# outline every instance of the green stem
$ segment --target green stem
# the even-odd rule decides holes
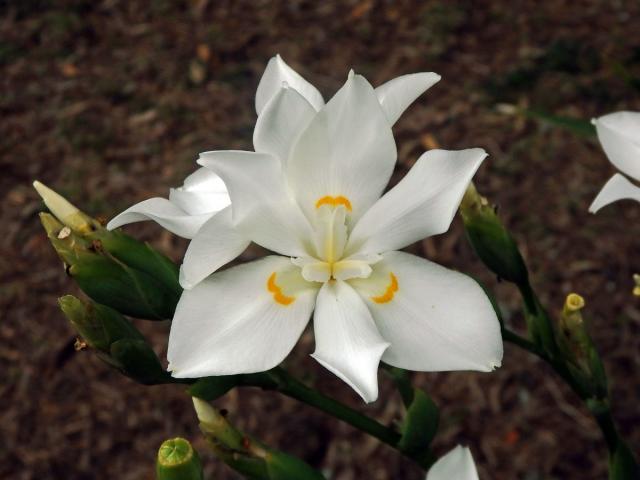
[[[246,376],[243,384],[247,386],[254,386],[269,390],[273,390],[302,402],[343,421],[351,426],[372,436],[411,459],[426,469],[432,463],[432,459],[415,457],[401,450],[398,446],[401,436],[395,429],[388,427],[369,417],[307,386],[293,377],[281,367],[277,367],[263,375],[250,375]]]

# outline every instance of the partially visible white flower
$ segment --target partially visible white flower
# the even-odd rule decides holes
[[[502,344],[497,317],[486,295],[475,280],[398,249],[448,229],[468,183],[487,154],[480,148],[457,151],[433,150],[423,154],[408,174],[393,189],[382,195],[395,166],[397,154],[391,126],[413,99],[440,79],[435,73],[422,73],[400,77],[374,89],[362,76],[351,73],[345,84],[326,105],[317,90],[276,56],[271,60],[261,80],[256,99],[258,117],[254,133],[254,151],[219,151],[202,153],[198,162],[218,174],[226,182],[232,202],[231,228],[213,224],[218,215],[205,224],[190,243],[181,270],[180,284],[185,288],[172,323],[167,356],[173,376],[181,378],[260,372],[278,365],[290,353],[313,313],[316,348],[313,357],[352,387],[368,403],[378,396],[377,371],[380,360],[394,366],[419,371],[466,370],[490,371],[501,364]],[[248,239],[278,254],[214,273],[239,254],[238,250]]]
[[[469,448],[458,446],[452,450],[435,462],[428,472],[425,480],[479,480],[479,478],[473,458]]]
[[[115,217],[108,223],[107,228],[111,230],[126,224],[149,220],[155,221],[166,229],[179,236],[190,239],[194,237],[203,224],[219,213],[230,216],[230,198],[224,182],[213,172],[205,168],[200,168],[185,179],[183,186],[170,189],[169,198],[153,197],[132,206]]]
[[[606,115],[593,120],[599,140],[607,156],[613,165],[623,173],[640,182],[640,112],[621,111]],[[617,173],[606,183],[589,208],[590,213],[595,213],[603,207],[621,199],[632,199],[640,202],[640,188],[629,181],[626,177]]]

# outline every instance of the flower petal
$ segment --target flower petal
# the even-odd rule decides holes
[[[376,88],[375,91],[383,110],[389,121],[390,125],[394,124],[410,104],[414,102],[419,96],[441,79],[440,75],[432,72],[424,72],[405,75],[393,79]]]
[[[433,464],[427,473],[426,480],[479,480],[478,474],[470,449],[466,447],[457,446]]]
[[[308,101],[293,88],[286,87],[279,89],[275,95],[267,103],[259,116],[254,130],[253,139],[254,147],[256,152],[271,154],[279,158],[284,166],[289,156],[291,146],[317,112]]]
[[[170,190],[169,200],[181,208],[186,212],[193,215],[218,212],[229,205],[230,201],[226,186],[220,177],[208,169],[201,167],[186,178],[182,187],[176,188]]]
[[[391,365],[410,370],[425,371],[471,370],[490,371],[501,364],[503,348],[499,324],[491,303],[480,286],[471,278],[416,256],[401,252],[390,252],[383,255],[383,260],[374,265],[374,273],[367,279],[355,279],[349,281],[366,302],[383,338],[391,344],[383,356],[383,361]]]
[[[232,202],[233,220],[234,225],[245,237],[266,248],[281,254],[295,257],[308,255],[308,250],[305,242],[311,237],[311,227],[299,208],[289,195],[284,179],[280,162],[276,157],[261,153],[237,151],[203,152],[197,162],[213,170],[222,177],[229,190]]]
[[[317,288],[301,279],[298,267],[293,266],[288,258],[269,256],[257,261],[245,264],[214,274],[190,290],[185,290],[177,306],[171,327],[168,351],[169,368],[175,378],[189,378],[265,371],[279,364],[290,352],[307,324],[315,303]],[[275,287],[288,302],[277,301]]]
[[[297,91],[312,105],[315,110],[319,110],[324,104],[324,99],[318,90],[310,83],[288,65],[284,61],[278,54],[270,59],[259,83],[256,94],[256,110],[259,116],[267,104],[271,99],[281,88],[284,82],[290,87]]]
[[[381,337],[367,308],[354,290],[342,280],[326,282],[319,291],[314,318],[314,328],[316,343],[316,349],[312,356],[324,366],[348,384],[368,403],[376,400],[378,393],[377,372],[380,358],[389,344]]]
[[[233,226],[231,216],[231,207],[227,207],[213,217],[203,225],[188,246],[180,270],[180,285],[186,289],[190,289],[207,277],[242,253],[250,245],[250,240],[240,234]]]
[[[595,213],[605,206],[622,199],[631,199],[640,202],[640,187],[637,186],[631,183],[627,178],[620,174],[615,174],[607,182],[600,191],[592,203],[589,208],[589,212]]]
[[[179,207],[166,199],[157,197],[145,200],[134,205],[113,218],[107,225],[108,230],[112,230],[126,224],[150,220],[154,221],[173,233],[184,238],[193,238],[204,223],[212,217],[215,213],[211,213],[196,215],[189,214]]]
[[[616,167],[624,173],[640,181],[640,112],[636,112],[622,111],[609,114],[598,118],[594,120],[599,140],[609,159]]]
[[[346,83],[313,119],[292,148],[287,169],[289,183],[300,205],[309,218],[315,218],[315,209],[327,199],[333,201],[340,199],[349,209],[354,220],[364,213],[380,196],[388,182],[396,162],[396,148],[390,125],[382,110],[372,87],[362,76],[350,74]]]
[[[363,216],[353,229],[347,248],[347,254],[360,253],[380,253],[391,250],[396,250],[429,236],[445,232],[448,228],[471,179],[487,154],[480,148],[459,151],[433,150],[424,153],[413,167],[399,183],[372,206]]]

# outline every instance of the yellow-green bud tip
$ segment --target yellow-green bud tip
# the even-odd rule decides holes
[[[633,278],[635,285],[633,289],[633,295],[635,296],[639,296],[640,298],[640,274],[635,274],[634,273]]]
[[[186,439],[178,437],[173,439],[167,440],[162,443],[158,452],[158,463],[167,467],[179,465],[190,461],[193,456],[194,452],[192,447]]]
[[[214,408],[207,402],[201,399],[196,397],[192,397],[193,402],[195,411],[199,421],[205,424],[214,422],[218,420],[219,416]]]
[[[575,312],[580,310],[585,307],[585,302],[584,298],[579,295],[575,293],[570,293],[567,297],[565,301],[565,312]]]
[[[37,180],[33,182],[33,186],[41,197],[48,209],[64,224],[73,230],[81,233],[85,233],[91,231],[91,224],[90,219],[71,203],[59,194],[42,183]]]

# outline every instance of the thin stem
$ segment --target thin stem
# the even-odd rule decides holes
[[[257,375],[247,376],[244,385],[260,387],[269,390],[273,390],[302,402],[343,421],[351,426],[372,436],[411,459],[426,469],[433,463],[433,459],[426,457],[422,458],[408,454],[398,447],[398,443],[401,437],[400,433],[394,429],[386,426],[348,406],[307,386],[292,376],[279,366],[267,372],[267,376]]]
[[[303,402],[335,417],[369,434],[396,449],[400,438],[400,434],[393,429],[385,426],[373,419],[360,413],[356,410],[309,387],[293,377],[283,369],[279,368],[273,370],[272,377],[275,377],[277,384],[276,390],[283,394]]]

